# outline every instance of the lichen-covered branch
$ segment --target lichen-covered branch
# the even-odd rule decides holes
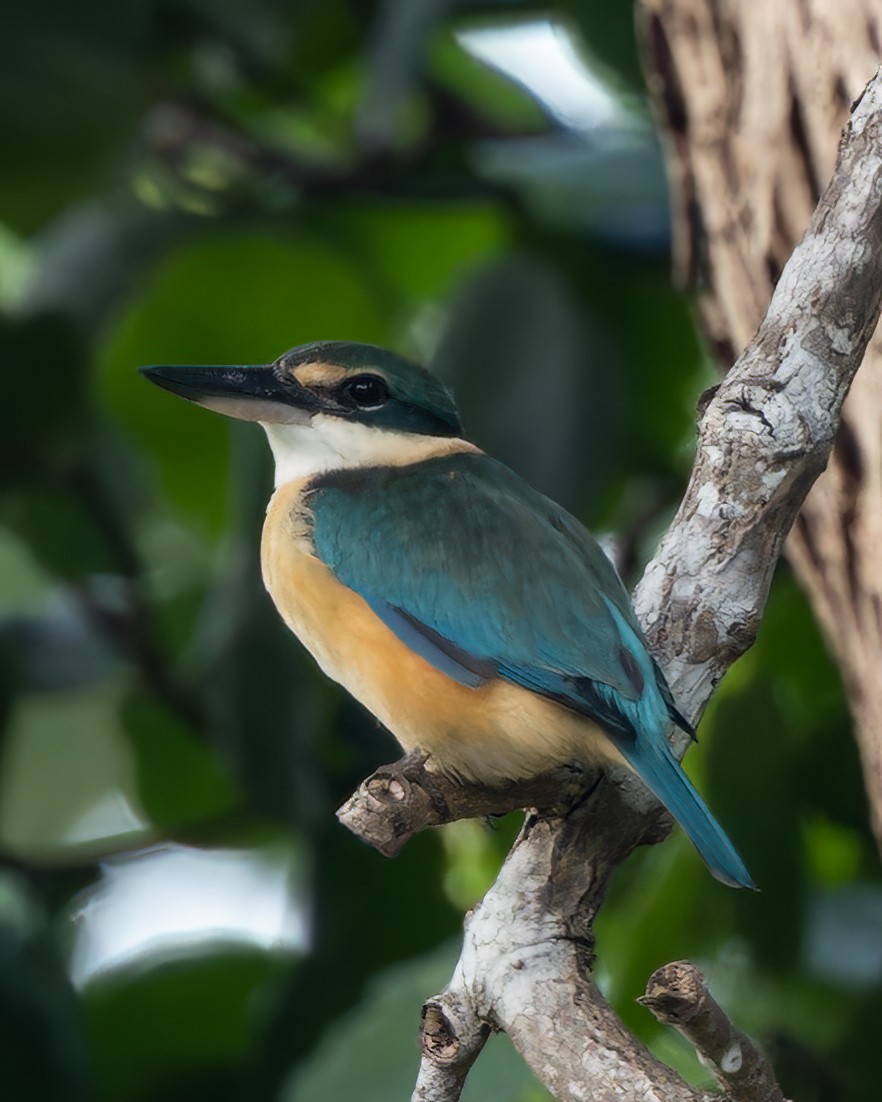
[[[648,981],[645,994],[639,1001],[651,1011],[660,1022],[674,1026],[695,1048],[705,1064],[711,1069],[732,1102],[785,1102],[769,1062],[746,1035],[735,1027],[711,995],[699,970],[691,962],[679,961],[665,965],[654,972]]]
[[[635,594],[635,608],[683,707],[695,718],[727,668],[753,641],[765,604],[771,574],[790,525],[830,453],[842,403],[878,317],[882,286],[882,77],[869,85],[844,134],[837,170],[806,235],[787,265],[760,331],[703,411],[695,465],[682,505]],[[561,1102],[703,1099],[624,1030],[592,984],[593,922],[612,872],[636,845],[659,838],[659,808],[635,778],[608,770],[589,796],[564,815],[530,814],[494,885],[466,921],[462,956],[445,996],[470,1005],[478,1021],[493,1029],[505,1029],[536,1074]],[[424,1051],[422,1083],[432,1056]]]

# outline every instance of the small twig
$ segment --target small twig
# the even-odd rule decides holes
[[[592,773],[579,767],[563,768],[495,789],[466,782],[429,770],[425,753],[415,752],[374,772],[338,810],[337,817],[343,825],[387,857],[395,857],[414,834],[427,828],[462,819],[502,815],[524,808],[539,808],[547,815],[562,815],[592,788]]]
[[[665,965],[654,972],[648,981],[645,995],[638,999],[660,1022],[674,1026],[695,1048],[702,1060],[712,1071],[732,1102],[785,1102],[769,1062],[745,1034],[735,1027],[709,992],[701,972],[691,962],[679,961]]]
[[[489,1036],[490,1027],[480,1021],[468,1000],[450,990],[424,1003],[420,1032],[421,1066],[411,1102],[456,1102],[460,1097],[467,1075]]]

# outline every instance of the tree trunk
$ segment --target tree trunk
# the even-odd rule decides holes
[[[674,208],[675,269],[680,281],[699,288],[698,301],[702,324],[724,370],[751,339],[770,300],[786,258],[807,227],[816,202],[833,169],[839,133],[852,103],[878,65],[882,40],[882,10],[876,0],[777,0],[767,3],[738,0],[642,0],[639,11],[647,80],[667,142]],[[786,545],[786,553],[810,599],[830,649],[840,665],[854,720],[877,842],[882,850],[882,337],[877,330],[847,400],[829,466],[812,489]]]

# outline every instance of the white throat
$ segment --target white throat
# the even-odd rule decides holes
[[[412,433],[393,432],[325,414],[315,414],[308,424],[288,424],[260,422],[266,433],[275,459],[275,484],[277,488],[288,481],[308,479],[326,471],[372,466],[405,465],[436,456],[479,449],[460,438],[441,438]]]

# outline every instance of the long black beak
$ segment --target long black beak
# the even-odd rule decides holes
[[[271,364],[229,366],[175,365],[152,365],[139,368],[140,373],[160,387],[214,411],[243,420],[277,423],[305,422],[315,401],[308,391],[289,378],[280,378]]]

